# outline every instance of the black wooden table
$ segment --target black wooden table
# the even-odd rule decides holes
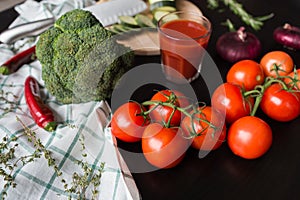
[[[246,160],[238,157],[233,154],[225,142],[218,150],[211,152],[205,157],[201,159],[197,156],[199,152],[193,149],[189,149],[186,156],[180,165],[174,168],[166,170],[157,170],[149,172],[137,172],[133,171],[133,176],[144,200],[183,199],[187,199],[191,200],[196,199],[265,199],[300,199],[300,117],[290,122],[284,123],[277,122],[268,118],[259,111],[257,115],[269,123],[273,131],[274,138],[271,149],[263,157],[253,160]],[[275,50],[284,50],[292,56],[296,65],[300,65],[300,56],[299,51],[292,51],[284,48],[273,40],[272,35],[274,29],[286,22],[296,26],[300,26],[300,0],[287,0],[283,2],[271,0],[255,0],[249,1],[243,0],[239,0],[248,11],[255,15],[264,15],[272,12],[276,15],[270,20],[266,21],[262,29],[256,32],[250,28],[246,27],[248,31],[255,33],[257,37],[261,40],[263,49],[261,55],[267,52]],[[213,26],[212,36],[207,51],[216,64],[223,78],[232,64],[221,59],[217,54],[215,50],[215,45],[218,37],[229,30],[224,26],[220,24],[230,17],[237,27],[244,24],[228,10],[221,12],[214,11],[207,9],[206,0],[192,0],[212,22]],[[0,13],[1,22],[0,27],[0,31],[4,30],[18,14],[12,9]],[[192,83],[195,93],[205,101],[209,101],[210,97],[203,85],[202,80],[197,80]],[[151,62],[160,63],[160,56],[136,56],[136,64],[138,65]],[[119,141],[120,148],[127,151],[140,152],[140,144],[125,144]],[[135,92],[134,98],[138,100],[143,100],[150,97],[149,88],[144,87],[142,93]],[[134,159],[124,154],[124,157],[130,169],[134,169],[139,163]]]

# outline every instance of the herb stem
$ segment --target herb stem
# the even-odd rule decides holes
[[[219,7],[219,1],[222,1],[225,6],[226,6],[237,16],[247,25],[248,25],[254,29],[255,31],[260,30],[264,23],[264,21],[265,21],[273,17],[274,15],[275,14],[271,13],[267,15],[255,17],[253,16],[244,9],[243,5],[235,0],[207,0],[208,7],[212,9],[215,9]]]

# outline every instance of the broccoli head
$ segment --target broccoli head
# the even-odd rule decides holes
[[[134,56],[133,51],[129,48],[117,43],[116,39],[110,31],[106,30],[91,12],[79,9],[75,9],[66,13],[56,20],[55,25],[40,35],[39,39],[36,45],[36,55],[42,66],[42,76],[45,86],[48,90],[59,102],[67,104],[70,103],[77,103],[102,100],[110,97],[115,86],[122,75],[132,67]]]

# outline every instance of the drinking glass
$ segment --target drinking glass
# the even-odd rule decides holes
[[[158,22],[158,31],[161,56],[162,69],[167,79],[173,82],[179,83],[188,81],[188,83],[196,79],[199,75],[204,54],[210,38],[211,32],[211,22],[204,16],[197,13],[186,11],[178,11],[176,12],[172,12],[160,18]]]

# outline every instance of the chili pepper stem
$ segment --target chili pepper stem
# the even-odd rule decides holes
[[[44,128],[46,131],[51,132],[55,130],[57,125],[57,123],[55,122],[49,122],[49,124],[48,122]]]
[[[7,66],[3,65],[1,66],[0,67],[0,74],[5,75],[11,74],[10,73],[9,68]]]
[[[33,46],[31,47],[18,53],[12,57],[4,63],[2,65],[0,68],[0,74],[4,75],[8,75],[16,71],[23,65],[31,62],[35,60],[36,59],[35,52],[35,46]]]

